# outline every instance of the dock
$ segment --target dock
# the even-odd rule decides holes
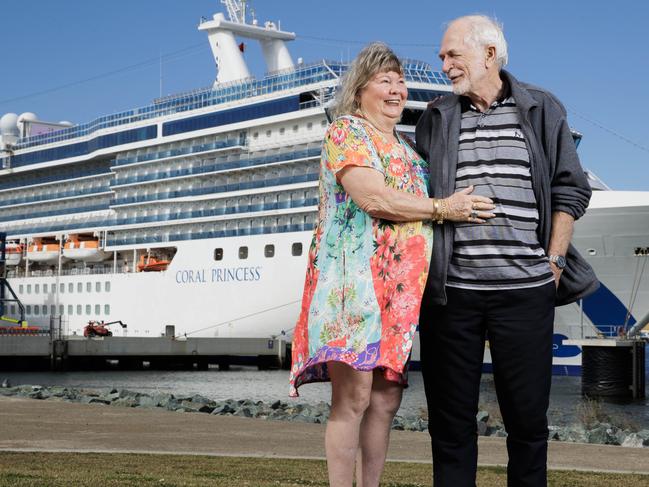
[[[53,370],[57,371],[78,370],[98,370],[112,368],[127,370],[149,369],[206,370],[211,366],[218,366],[222,371],[232,365],[252,365],[262,369],[287,368],[290,360],[290,353],[286,341],[281,338],[228,338],[224,337],[208,338],[204,337],[190,338],[168,336],[154,337],[88,337],[70,336],[53,339],[51,334],[36,335],[0,335],[0,370]]]

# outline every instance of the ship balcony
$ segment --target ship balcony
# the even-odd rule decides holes
[[[113,168],[156,161],[167,160],[190,155],[204,154],[233,148],[242,149],[246,148],[246,137],[244,132],[238,137],[236,137],[190,146],[171,148],[153,152],[143,150],[139,153],[125,157],[118,157],[115,161]]]
[[[189,177],[199,175],[208,175],[214,173],[267,165],[277,163],[291,163],[306,159],[319,157],[321,153],[321,149],[319,145],[316,147],[306,148],[290,152],[283,152],[275,151],[268,155],[250,158],[236,158],[211,164],[200,166],[185,167],[174,169],[162,169],[144,174],[138,174],[127,177],[116,177],[111,187],[114,189],[120,187],[141,183],[158,182],[158,181]],[[303,181],[306,181],[306,174]]]

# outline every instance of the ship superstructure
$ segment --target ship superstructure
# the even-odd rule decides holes
[[[51,316],[62,316],[70,333],[80,334],[88,320],[128,321],[128,336],[158,336],[171,324],[179,335],[208,336],[290,336],[299,310],[306,260],[317,210],[320,151],[327,122],[325,109],[348,66],[343,62],[323,60],[312,64],[294,63],[286,45],[296,34],[282,31],[274,22],[258,23],[244,2],[224,0],[230,18],[217,14],[197,27],[207,33],[219,73],[212,87],[158,99],[148,106],[109,115],[81,125],[43,124],[33,114],[5,115],[0,121],[0,227],[14,251],[8,278],[24,304],[30,324],[46,325]],[[558,310],[557,336],[573,336],[649,319],[649,276],[634,287],[629,276],[639,261],[637,249],[649,246],[649,197],[647,193],[629,194],[598,190],[593,207],[576,228],[575,243],[594,265],[618,314],[604,318],[586,302]],[[403,60],[409,96],[399,130],[410,135],[427,102],[451,91],[447,76],[421,61]],[[240,38],[260,41],[269,73],[261,79],[252,78],[240,49]],[[578,365],[579,354],[560,345],[556,348],[567,366]],[[47,130],[27,130],[45,126]]]

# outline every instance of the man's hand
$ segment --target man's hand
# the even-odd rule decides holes
[[[554,263],[550,263],[550,267],[553,274],[554,275],[555,283],[556,288],[558,288],[560,279],[563,271],[563,269],[559,269]]]

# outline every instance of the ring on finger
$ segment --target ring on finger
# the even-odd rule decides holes
[[[473,210],[470,215],[470,218],[475,219],[479,216],[478,215],[477,211]]]

